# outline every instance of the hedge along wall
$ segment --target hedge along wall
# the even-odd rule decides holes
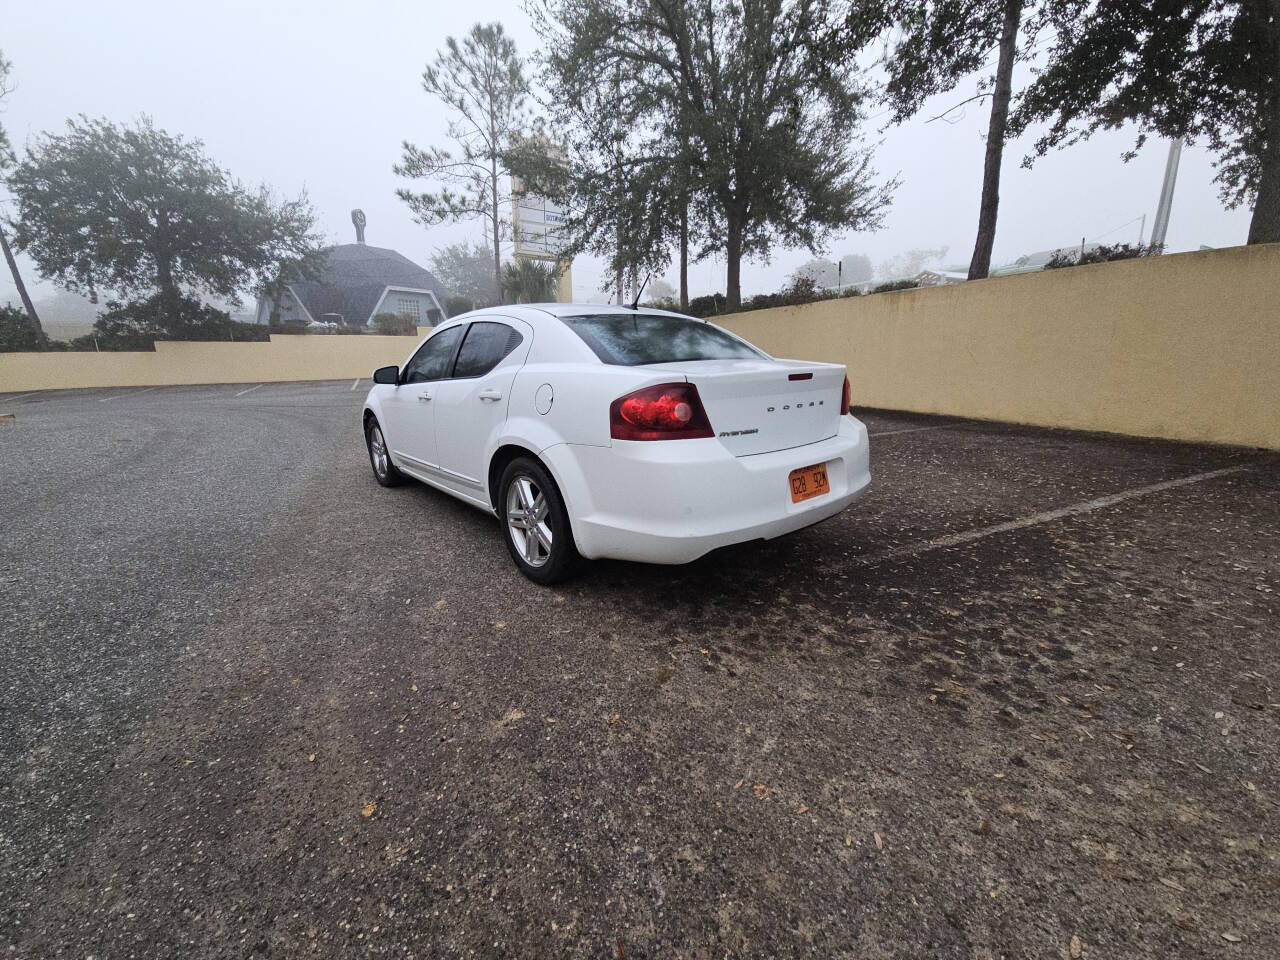
[[[403,363],[430,328],[420,327],[416,336],[340,335],[272,335],[267,342],[156,342],[154,352],[84,352],[0,353],[0,392],[25,392],[51,389],[219,383],[246,383],[368,378],[376,367]]]
[[[778,356],[838,362],[848,366],[854,401],[858,405],[1068,428],[1280,449],[1280,243],[1116,262],[724,316],[716,321]]]

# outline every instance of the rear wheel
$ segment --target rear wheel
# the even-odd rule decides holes
[[[372,469],[377,482],[384,487],[396,486],[403,482],[404,476],[391,461],[387,445],[379,424],[375,418],[370,417],[366,425],[366,440]]]
[[[521,457],[512,461],[503,472],[499,487],[499,507],[507,546],[516,565],[530,579],[544,585],[558,582],[574,575],[581,560],[574,543],[567,510],[553,479],[541,464],[529,458]]]

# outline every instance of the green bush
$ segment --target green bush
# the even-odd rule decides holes
[[[372,324],[377,333],[383,335],[414,335],[416,331],[416,324],[413,318],[407,314],[387,313],[378,313],[373,317]]]
[[[49,340],[36,333],[23,309],[8,304],[0,308],[0,352],[30,352],[49,349]]]
[[[755,295],[743,300],[739,311],[744,312],[778,307],[793,306],[862,295],[854,288],[842,291],[819,289],[811,278],[804,276],[797,276],[777,293]],[[705,318],[727,312],[726,299],[722,294],[717,293],[691,299],[687,313],[696,317]],[[914,281],[905,281],[906,285],[915,286]],[[884,285],[896,289],[895,285]]]
[[[226,313],[187,296],[171,297],[158,294],[146,299],[124,303],[110,301],[94,323],[94,333],[74,339],[69,346],[74,350],[132,351],[153,351],[155,340],[198,341],[266,341],[269,336],[268,327],[235,321]]]
[[[1114,261],[1159,255],[1163,249],[1162,245],[1143,244],[1133,245],[1126,243],[1111,245],[1100,245],[1085,252],[1082,257],[1078,251],[1058,250],[1045,265],[1044,269],[1056,269],[1081,265]]]
[[[903,279],[901,280],[889,281],[878,285],[872,288],[870,292],[871,294],[918,288],[919,282],[913,279]]]
[[[715,293],[691,298],[689,302],[688,315],[703,318],[724,313],[727,301],[724,295],[719,293]]]
[[[446,317],[453,317],[476,309],[474,301],[464,296],[447,296],[443,304]]]
[[[305,335],[312,332],[305,323],[297,322],[291,323],[273,322],[268,327],[269,333],[283,335]]]

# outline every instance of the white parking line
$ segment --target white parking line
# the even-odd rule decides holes
[[[41,391],[36,391],[14,396],[8,396],[0,398],[0,402],[7,402],[20,400],[40,392]]]
[[[949,429],[956,425],[950,424],[938,425],[891,430],[868,434],[869,438],[874,438],[913,433],[941,430]]]
[[[260,383],[252,387],[237,392],[234,396],[239,397],[258,389],[264,385]]]
[[[124,397],[141,395],[159,389],[158,385],[128,393],[99,398],[98,402],[106,402]]]
[[[1132,489],[1081,503],[989,526],[940,537],[917,544],[908,544],[855,559],[856,565],[867,566],[885,561],[912,557],[936,550],[968,543],[1001,533],[1009,532],[1073,516],[1084,514],[1132,499],[1253,469],[1247,464],[1202,473]]]
[[[353,383],[350,389],[353,391],[357,388],[360,382],[358,377]]]

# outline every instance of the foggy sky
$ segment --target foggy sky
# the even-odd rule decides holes
[[[478,20],[500,20],[526,56],[534,51],[536,37],[526,15],[516,0],[474,0],[468,3],[406,2],[206,2],[124,0],[120,3],[0,0],[0,49],[13,64],[14,89],[0,117],[20,155],[28,139],[43,131],[60,131],[67,117],[82,113],[124,122],[148,113],[162,129],[203,140],[211,158],[248,184],[267,183],[282,195],[307,190],[330,242],[354,241],[349,210],[360,206],[368,216],[367,242],[396,249],[425,266],[434,248],[468,237],[482,238],[479,222],[421,228],[392,192],[402,182],[391,173],[403,140],[444,145],[445,109],[420,88],[420,73],[448,34],[460,35]],[[1139,223],[1120,226],[1146,213],[1149,236],[1168,144],[1154,140],[1128,165],[1119,156],[1133,141],[1133,131],[1119,131],[1047,156],[1028,171],[1019,167],[1034,134],[1007,147],[993,265],[1025,253],[1092,240],[1136,242]],[[972,104],[949,122],[924,120],[974,92],[968,80],[955,92],[928,104],[919,118],[879,135],[880,118],[868,127],[880,174],[902,180],[882,231],[838,237],[829,254],[866,253],[877,263],[912,247],[950,247],[946,263],[968,264],[976,229],[987,111]],[[1249,212],[1221,208],[1208,152],[1197,146],[1184,149],[1167,242],[1169,252],[1245,243]],[[771,263],[746,262],[742,276],[743,295],[777,289],[809,252],[777,250]],[[600,299],[601,263],[582,258],[573,265],[576,299]],[[691,267],[691,295],[725,289],[723,260]],[[55,289],[22,257],[23,273],[37,300]],[[0,302],[16,298],[7,270],[0,272]]]

